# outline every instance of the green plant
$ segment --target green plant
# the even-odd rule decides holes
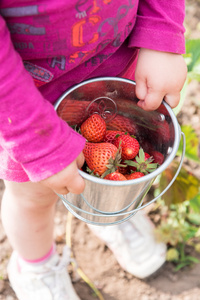
[[[169,208],[166,209],[164,201],[160,203],[161,221],[160,225],[156,227],[155,232],[156,238],[160,241],[164,242],[168,245],[167,258],[168,261],[172,261],[176,265],[175,270],[176,271],[186,266],[190,266],[194,263],[199,263],[200,261],[195,257],[187,253],[187,248],[192,248],[197,250],[200,240],[200,231],[198,227],[200,225],[200,221],[199,214],[195,214],[190,204],[190,201],[186,201],[182,203],[176,204],[171,204]]]
[[[200,181],[192,172],[188,170],[187,164],[184,164],[172,187],[167,191],[157,203],[161,215],[160,224],[155,228],[155,233],[158,240],[164,242],[168,245],[167,260],[172,261],[175,265],[175,270],[177,271],[184,267],[200,262],[197,258],[188,254],[188,247],[200,253],[200,231],[199,227],[200,223]],[[192,80],[196,80],[200,82],[200,39],[195,40],[186,40],[186,53],[184,56],[188,69],[187,79],[181,94],[181,100],[179,106],[174,110],[175,114],[179,113],[184,102],[187,86]],[[184,132],[186,139],[186,149],[185,158],[188,160],[200,165],[200,158],[198,152],[199,139],[196,133],[190,124],[181,126],[182,132]],[[174,175],[179,161],[175,161],[163,172],[159,178],[157,186],[155,189],[155,195],[158,195],[170,182]],[[182,152],[182,143],[181,141],[177,156],[180,156]]]
[[[155,231],[157,239],[167,244],[168,248],[167,259],[174,262],[176,266],[175,271],[192,264],[200,262],[198,259],[190,255],[186,254],[186,246],[189,246],[197,250],[200,242],[200,232],[199,228],[200,222],[200,180],[189,171],[186,166],[182,166],[180,172],[171,188],[166,192],[158,202],[161,217],[161,221]],[[182,130],[185,134],[187,142],[185,156],[188,160],[192,160],[197,163],[199,163],[198,152],[198,137],[190,125],[186,126],[182,126]],[[159,179],[159,183],[155,191],[155,196],[168,185],[173,177],[177,169],[178,162],[175,161],[162,173]]]
[[[176,115],[180,112],[181,108],[183,105],[185,98],[188,84],[192,81],[190,80],[196,80],[200,82],[200,39],[191,39],[186,40],[186,54],[183,55],[184,58],[187,65],[187,69],[188,71],[186,80],[183,88],[181,92],[181,99],[179,105],[175,108],[173,110]]]

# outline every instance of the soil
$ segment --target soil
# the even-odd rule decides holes
[[[153,276],[147,279],[143,280],[138,279],[124,271],[119,265],[111,252],[102,241],[101,241],[89,230],[87,225],[74,217],[72,219],[72,249],[78,265],[102,293],[104,300],[177,300],[200,300],[200,271],[199,264],[196,264],[192,267],[183,269],[177,272],[174,271],[174,264],[166,262],[162,268]],[[194,81],[189,84],[187,91],[186,99],[183,107],[177,118],[180,124],[191,124],[200,138],[200,84]],[[0,219],[0,300],[13,300],[17,299],[9,284],[6,271],[6,266],[12,250],[4,231]],[[187,34],[189,38],[200,38],[200,1],[186,1],[187,5],[186,10],[186,20]],[[63,205],[60,200],[57,205],[55,220],[55,237],[58,249],[61,254],[65,244],[66,225],[69,220],[67,210],[63,209]],[[92,300],[97,299],[92,290],[77,274],[70,265],[69,270],[75,288],[79,297],[83,300]],[[200,165],[185,160],[184,162],[194,175],[200,178]],[[4,189],[4,184],[0,179],[0,202]],[[147,213],[151,212],[151,207],[148,207]]]

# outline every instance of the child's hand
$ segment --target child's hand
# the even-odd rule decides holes
[[[58,173],[44,180],[40,181],[40,183],[48,187],[54,191],[60,194],[68,194],[66,193],[71,192],[77,194],[78,194],[82,193],[85,187],[85,183],[83,179],[78,172],[78,169],[80,169],[84,163],[84,157],[83,153],[79,153],[81,154],[69,165],[64,169]]]
[[[182,55],[173,53],[163,52],[147,49],[142,48],[139,53],[138,60],[135,73],[136,89],[136,97],[141,100],[138,102],[138,106],[148,111],[157,109],[160,105],[163,99],[173,108],[177,106],[180,100],[180,92],[183,86],[186,79],[187,72],[187,68],[184,60]]]

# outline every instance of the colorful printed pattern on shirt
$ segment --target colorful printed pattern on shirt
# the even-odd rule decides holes
[[[8,1],[4,0],[0,12],[5,18],[15,47],[25,61],[25,67],[33,77],[38,87],[45,84],[78,66],[83,63],[88,67],[95,69],[112,55],[120,46],[129,34],[134,25],[138,2],[138,0],[121,0],[117,1],[111,0],[84,0],[68,1],[64,0],[46,1],[39,1],[39,5],[32,1],[23,2],[23,6],[17,5],[17,7],[8,7]]]

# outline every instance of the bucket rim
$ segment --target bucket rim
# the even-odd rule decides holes
[[[174,128],[174,142],[173,147],[171,152],[165,161],[154,171],[142,177],[136,179],[120,181],[113,181],[93,176],[83,171],[79,170],[79,174],[85,179],[101,185],[118,186],[127,186],[136,184],[147,181],[150,181],[156,177],[164,171],[169,165],[173,160],[178,150],[180,142],[181,136],[181,131],[180,126],[174,113],[171,107],[163,100],[162,102],[167,110],[171,118]],[[54,106],[54,107],[56,111],[58,107],[62,100],[73,91],[78,88],[86,84],[91,82],[104,81],[117,81],[121,82],[130,83],[134,85],[136,85],[135,81],[132,80],[119,77],[96,77],[98,78],[94,78],[83,81],[81,83],[77,84],[69,89],[61,95],[57,101]]]

